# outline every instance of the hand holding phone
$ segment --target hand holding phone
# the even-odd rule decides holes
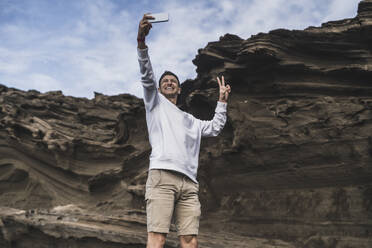
[[[137,40],[144,40],[146,36],[147,36],[149,32],[152,27],[152,24],[148,21],[154,19],[153,17],[147,14],[145,14],[141,20],[139,24]]]
[[[145,14],[141,20],[139,24],[137,38],[138,46],[141,50],[147,47],[145,43],[145,38],[149,33],[149,32],[152,27],[152,23],[166,22],[170,19],[168,13],[157,13],[155,14]]]

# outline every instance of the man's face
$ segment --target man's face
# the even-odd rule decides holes
[[[167,75],[163,77],[160,84],[160,92],[164,95],[175,95],[180,94],[180,92],[181,88],[178,86],[178,82],[176,78],[172,75]]]

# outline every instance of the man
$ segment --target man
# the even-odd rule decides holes
[[[176,106],[177,98],[181,91],[180,82],[174,73],[167,71],[160,77],[158,90],[154,74],[148,54],[148,48],[145,43],[145,39],[153,25],[148,20],[154,18],[145,14],[139,24],[138,35],[138,59],[142,76],[141,80],[144,90],[144,100],[146,112],[146,118],[152,152],[150,158],[150,163],[145,196],[146,202],[147,224],[148,237],[147,248],[163,248],[173,215],[182,248],[196,248],[200,214],[200,204],[198,196],[199,185],[196,179],[200,146],[200,140],[202,136],[217,136],[222,129],[226,121],[226,114],[227,100],[231,89],[229,85],[225,85],[224,78],[217,78],[219,86],[219,99],[213,120],[207,121],[200,120],[187,113],[182,111]]]

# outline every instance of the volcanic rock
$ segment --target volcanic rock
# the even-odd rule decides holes
[[[266,34],[260,33],[246,40],[231,34],[227,34],[199,51],[194,61],[198,74],[196,79],[184,81],[180,108],[202,119],[211,119],[218,95],[216,77],[223,74],[233,89],[228,106],[228,121],[220,136],[202,140],[198,177],[202,210],[199,247],[244,247],[363,248],[372,247],[372,0],[360,1],[357,17],[325,23],[320,27],[310,27],[304,30],[274,30]],[[144,191],[151,148],[148,142],[144,105],[141,99],[127,94],[108,96],[96,92],[94,99],[77,98],[63,95],[60,91],[43,93],[32,90],[26,92],[0,85],[0,206],[0,247],[143,247],[146,239]],[[173,225],[166,247],[178,247]]]

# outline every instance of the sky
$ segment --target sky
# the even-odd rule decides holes
[[[66,95],[81,97],[93,98],[95,92],[111,95],[127,93],[142,97],[142,90],[137,55],[137,39],[138,24],[144,13],[152,13],[165,12],[169,13],[169,22],[154,24],[146,40],[155,74],[157,78],[166,70],[174,71],[182,82],[196,77],[196,68],[192,63],[199,48],[204,48],[208,42],[216,41],[226,33],[235,34],[245,39],[260,32],[267,32],[276,28],[295,29],[303,29],[309,26],[320,26],[323,22],[355,17],[359,0],[179,0],[7,0],[0,0],[0,84],[23,90],[35,89],[41,92],[60,90]]]

